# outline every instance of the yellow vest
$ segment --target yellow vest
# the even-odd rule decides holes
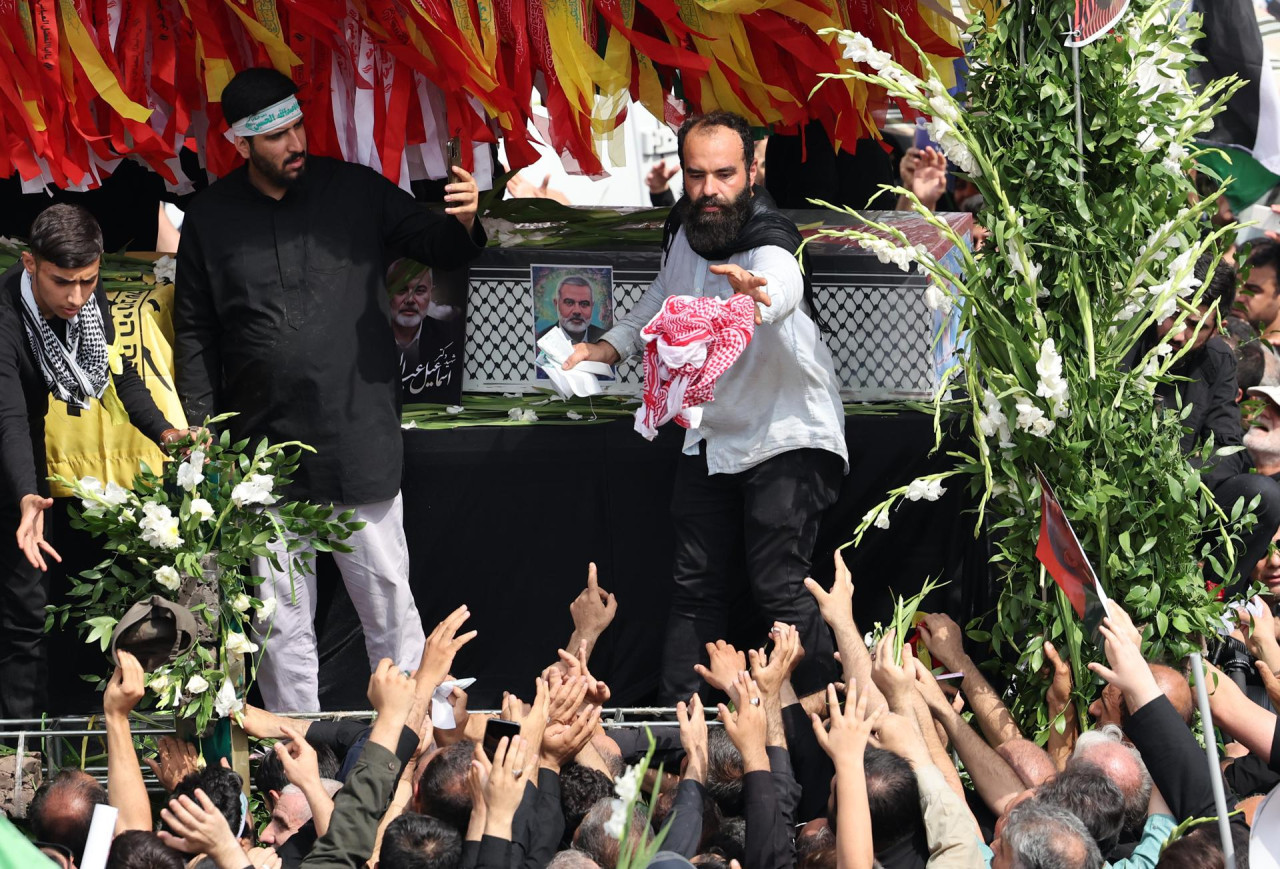
[[[94,399],[88,409],[71,416],[65,403],[51,399],[46,417],[45,440],[49,475],[58,474],[70,479],[91,476],[130,488],[142,461],[158,472],[165,458],[159,447],[130,424],[115,422],[101,400]],[[131,360],[159,409],[175,428],[186,428],[185,417],[177,394],[173,374],[172,284],[165,283],[109,291],[116,337],[111,349],[113,371],[121,360]],[[56,498],[70,495],[66,488],[53,483],[52,493]]]

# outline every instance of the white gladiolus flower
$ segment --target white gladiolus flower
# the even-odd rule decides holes
[[[977,424],[985,437],[999,436],[999,447],[1005,448],[1013,446],[1010,426],[1006,415],[996,395],[990,389],[984,389],[983,404],[983,410],[976,415]]]
[[[234,688],[229,679],[225,679],[215,697],[214,710],[216,716],[225,718],[243,710],[244,706],[243,701],[236,697]]]
[[[887,510],[881,510],[874,520],[874,526],[881,529],[888,529],[890,526],[890,522]]]
[[[625,832],[626,810],[626,804],[617,798],[610,802],[610,817],[603,825],[604,832],[612,838],[620,840]]]
[[[636,766],[629,766],[615,783],[615,794],[623,803],[628,805],[634,801],[639,791],[639,787],[636,778]]]
[[[157,569],[154,573],[154,577],[157,583],[171,592],[176,591],[181,587],[181,576],[173,566],[166,565]]]
[[[929,104],[934,117],[941,118],[954,126],[959,120],[959,111],[954,102],[949,95],[938,95],[936,94],[929,99]]]
[[[90,494],[101,495],[103,492],[103,483],[95,477],[89,476],[77,479],[78,486],[86,492]]]
[[[209,683],[201,675],[197,674],[190,677],[185,687],[186,692],[193,695],[202,693],[209,688]]]
[[[909,500],[916,501],[920,500],[935,501],[946,491],[938,480],[928,480],[922,478],[911,481],[904,496]]]
[[[227,637],[225,648],[228,655],[233,654],[251,654],[258,651],[258,645],[248,640],[243,633],[236,632],[230,632]]]
[[[1016,427],[1039,437],[1044,437],[1051,433],[1055,425],[1052,419],[1047,418],[1044,412],[1029,396],[1017,398],[1015,408],[1017,412]]]
[[[167,674],[161,673],[155,673],[148,681],[147,685],[156,695],[161,695],[170,688],[171,683]]]
[[[1170,143],[1165,156],[1162,161],[1162,166],[1172,173],[1179,174],[1183,171],[1183,164],[1189,155],[1188,149],[1177,143]]]
[[[584,417],[579,413],[572,410],[566,411],[566,417],[572,420],[580,420]]]
[[[931,282],[926,289],[924,293],[924,300],[926,305],[932,310],[938,311],[945,316],[953,310],[953,303],[950,294],[938,287],[935,283]]]
[[[242,508],[248,505],[268,505],[274,502],[275,498],[271,490],[274,484],[274,476],[256,473],[247,477],[233,488],[231,495],[232,502],[237,507]]]
[[[232,600],[231,605],[234,610],[240,613],[246,613],[251,607],[251,599],[246,595],[242,593],[235,596]]]
[[[462,406],[446,406],[445,410],[448,414],[452,415],[456,415],[462,413],[466,409]]]
[[[196,516],[201,521],[209,521],[213,519],[214,515],[214,510],[210,502],[203,498],[197,498],[192,500],[190,507],[190,512],[192,516]]]
[[[277,606],[277,602],[275,598],[271,598],[263,601],[261,606],[258,611],[258,619],[263,622],[270,620],[276,611]]]
[[[865,62],[876,49],[870,39],[861,33],[855,32],[851,33],[842,33],[837,36],[837,40],[843,48],[842,57],[847,60],[856,63]]]

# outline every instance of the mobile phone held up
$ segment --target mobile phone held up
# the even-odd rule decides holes
[[[450,167],[462,167],[462,154],[461,145],[459,137],[455,136],[449,139],[447,145],[447,158]]]
[[[487,721],[483,741],[483,750],[486,756],[492,761],[499,742],[503,737],[507,737],[509,740],[520,733],[520,723],[494,718]]]

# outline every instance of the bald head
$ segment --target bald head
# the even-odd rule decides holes
[[[1188,681],[1181,672],[1162,664],[1152,664],[1150,668],[1160,690],[1168,699],[1185,723],[1190,724],[1193,713],[1193,704],[1191,692]]]
[[[1129,830],[1143,823],[1147,813],[1152,789],[1152,780],[1140,755],[1134,747],[1123,740],[1123,735],[1117,726],[1111,725],[1081,734],[1068,767],[1077,763],[1088,763],[1101,770],[1120,790],[1124,798],[1125,826]]]
[[[96,806],[107,802],[106,790],[96,779],[79,770],[62,770],[38,790],[29,809],[29,818],[33,832],[38,840],[64,846],[72,852],[77,863],[81,860],[89,829]]]

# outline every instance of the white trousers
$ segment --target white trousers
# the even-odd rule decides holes
[[[409,556],[403,526],[403,501],[399,492],[392,500],[371,504],[334,507],[334,517],[351,508],[355,520],[367,523],[345,541],[355,550],[350,553],[333,553],[347,590],[362,624],[371,672],[382,658],[391,658],[401,670],[416,670],[426,641],[421,621],[409,584]],[[318,656],[314,621],[317,599],[315,574],[290,576],[284,541],[274,541],[270,546],[285,572],[275,572],[267,558],[255,559],[254,574],[266,577],[256,595],[263,600],[276,599],[277,607],[269,622],[254,625],[255,640],[263,649],[256,676],[266,709],[275,712],[320,712],[318,693]],[[314,550],[309,547],[291,553],[314,562]]]

